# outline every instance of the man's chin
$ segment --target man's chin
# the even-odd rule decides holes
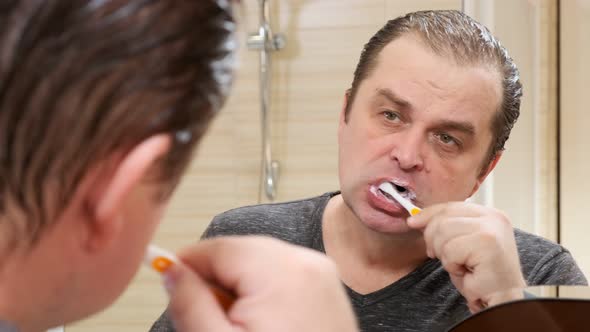
[[[386,212],[380,211],[375,211],[366,214],[361,217],[361,222],[368,228],[374,231],[379,233],[390,234],[401,234],[405,233],[414,232],[407,224],[407,215],[392,215]]]

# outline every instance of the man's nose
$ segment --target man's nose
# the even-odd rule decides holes
[[[423,135],[416,130],[409,129],[403,133],[398,133],[395,138],[394,146],[391,150],[390,155],[391,159],[397,162],[402,170],[407,171],[419,171],[423,169],[424,163],[423,156],[424,140]]]

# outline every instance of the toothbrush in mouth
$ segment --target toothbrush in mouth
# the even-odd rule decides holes
[[[385,193],[402,205],[408,212],[411,217],[421,212],[421,209],[415,206],[412,202],[401,195],[394,187],[390,182],[385,182],[379,185],[378,189]]]
[[[144,264],[153,270],[161,274],[163,274],[171,267],[176,264],[180,264],[180,260],[173,254],[165,250],[154,245],[148,245],[144,259]],[[219,303],[226,312],[228,311],[235,301],[235,297],[227,291],[214,284],[209,284],[209,287]]]

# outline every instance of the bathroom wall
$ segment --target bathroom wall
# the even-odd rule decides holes
[[[590,90],[590,62],[590,38],[587,34],[590,30],[590,0],[577,0],[575,1],[561,1],[561,53],[560,57],[561,69],[561,95],[560,144],[561,164],[560,168],[561,236],[562,243],[571,251],[587,277],[590,277],[590,247],[588,243],[588,234],[590,234],[590,221],[585,207],[590,199],[590,179],[588,170],[590,163],[590,114],[587,100]],[[586,293],[590,297],[590,290]]]

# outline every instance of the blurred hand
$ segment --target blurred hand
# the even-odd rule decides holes
[[[254,331],[258,332],[293,331],[336,331],[341,332],[358,331],[352,308],[339,277],[335,266],[326,256],[312,250],[294,246],[281,241],[264,237],[222,237],[203,241],[180,252],[178,256],[183,263],[175,266],[166,273],[166,284],[171,297],[169,311],[178,332],[199,331]],[[209,287],[207,282],[213,282],[234,293],[237,299],[226,313]]]
[[[445,269],[450,275],[452,282],[466,299],[470,310],[476,312],[488,306],[494,305],[506,300],[504,296],[497,296],[508,292],[505,291],[527,287],[522,274],[513,228],[508,218],[498,210],[474,204],[463,202],[452,202],[429,207],[408,220],[409,227],[423,231],[427,250],[427,255],[432,258],[438,258]]]

